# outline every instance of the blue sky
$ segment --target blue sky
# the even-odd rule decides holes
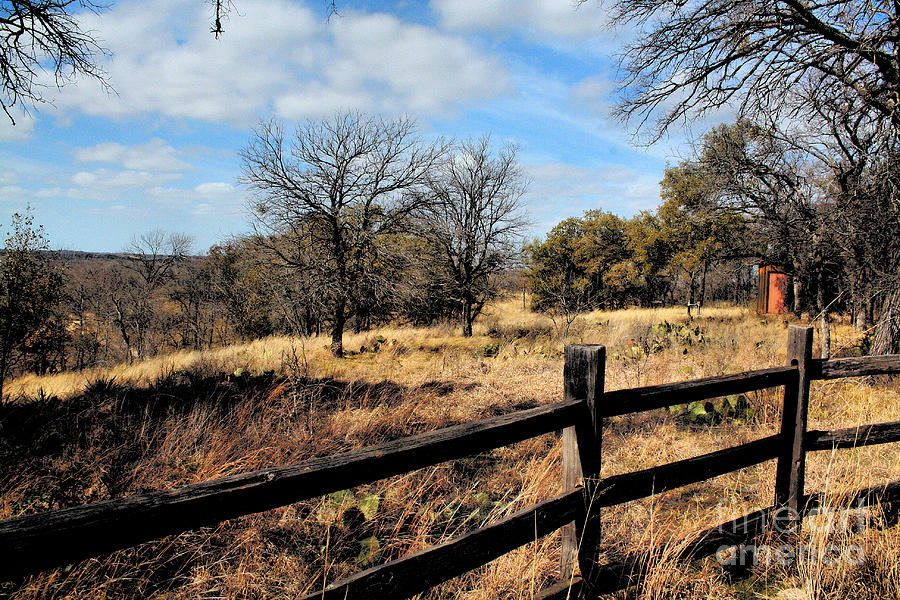
[[[85,80],[45,94],[54,104],[18,116],[16,127],[0,122],[0,208],[3,223],[29,203],[57,249],[121,251],[133,236],[157,228],[192,235],[196,252],[247,229],[245,190],[236,182],[240,169],[239,150],[247,143],[254,123],[273,116],[292,124],[329,115],[339,109],[414,117],[425,136],[471,137],[489,133],[498,144],[509,141],[519,145],[519,160],[531,181],[527,198],[534,234],[542,234],[560,220],[596,208],[627,215],[656,206],[665,161],[677,151],[680,140],[665,141],[648,148],[632,147],[630,131],[609,116],[617,88],[615,55],[627,34],[609,30],[600,1],[575,6],[568,0],[432,0],[428,2],[337,2],[341,14],[329,18],[327,1],[238,0],[219,41],[209,34],[210,8],[203,0],[122,0],[100,15],[83,14],[84,26],[95,31],[112,56],[101,61],[116,93],[110,94],[94,82]]]

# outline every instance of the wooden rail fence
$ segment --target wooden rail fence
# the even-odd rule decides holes
[[[900,355],[826,360],[811,359],[812,328],[790,327],[787,366],[676,383],[604,392],[605,350],[601,345],[566,346],[563,402],[400,439],[363,450],[225,477],[194,485],[0,521],[0,580],[12,579],[173,534],[289,504],[562,430],[564,493],[457,538],[341,579],[305,598],[407,598],[482,565],[536,539],[562,528],[561,582],[540,594],[543,599],[593,595],[622,588],[643,557],[636,554],[619,563],[599,565],[600,509],[646,497],[776,458],[775,505],[707,530],[685,544],[685,554],[696,558],[714,553],[720,546],[738,544],[763,532],[779,510],[798,515],[821,502],[821,495],[804,493],[805,453],[811,451],[839,449],[900,441],[900,422],[876,424],[834,431],[807,431],[810,380],[900,373]],[[664,465],[605,478],[600,475],[603,418],[779,386],[785,388],[781,432],[741,445]],[[853,497],[863,503],[900,500],[900,481],[880,487],[858,491]]]

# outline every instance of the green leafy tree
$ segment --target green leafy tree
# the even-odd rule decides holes
[[[706,282],[709,269],[729,257],[747,253],[738,248],[740,241],[745,239],[744,222],[738,213],[721,209],[716,203],[713,178],[697,162],[686,161],[666,169],[661,185],[662,202],[656,211],[661,234],[666,240],[671,250],[669,266],[672,270],[685,276],[688,283],[687,303],[691,304],[704,302],[706,294]]]
[[[230,330],[242,341],[263,337],[272,334],[274,330],[271,319],[273,295],[266,292],[266,282],[272,279],[270,272],[272,267],[264,268],[263,261],[256,259],[259,253],[250,240],[240,239],[212,247],[207,255],[212,275],[212,292],[216,301],[222,308]]]
[[[52,348],[62,343],[60,329],[64,330],[64,325],[56,312],[61,299],[63,285],[62,274],[58,268],[52,264],[48,255],[49,243],[41,226],[35,226],[30,212],[13,214],[12,229],[6,239],[4,252],[0,266],[0,399],[3,399],[3,385],[9,374],[15,369],[26,365],[30,354],[40,353],[39,370],[43,370]]]
[[[670,288],[665,270],[671,254],[669,243],[663,234],[658,218],[651,213],[642,213],[628,220],[603,211],[592,210],[577,218],[566,219],[553,229],[544,241],[536,241],[526,247],[525,252],[529,265],[528,276],[532,292],[533,310],[564,314],[568,323],[573,314],[601,306],[646,305],[665,296]]]
[[[667,267],[671,257],[671,246],[662,229],[658,215],[645,211],[624,222],[624,231],[628,251],[624,259],[612,265],[604,277],[604,283],[620,302],[649,305],[656,301],[661,302],[669,293],[671,286],[670,278],[667,273]]]
[[[566,323],[571,323],[575,315],[590,308],[594,301],[590,277],[584,268],[575,259],[576,247],[584,235],[584,221],[578,218],[569,218],[556,225],[543,241],[536,240],[525,247],[524,254],[528,265],[527,276],[532,295],[532,310],[562,315]]]
[[[582,218],[581,234],[574,243],[574,261],[590,280],[590,287],[595,304],[615,304],[619,298],[614,291],[608,287],[608,278],[612,276],[617,277],[619,273],[612,273],[613,268],[626,262],[630,257],[625,220],[613,214],[597,210],[585,212]],[[617,267],[615,271],[620,271],[622,267]]]

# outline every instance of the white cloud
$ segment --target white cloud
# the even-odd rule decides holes
[[[590,114],[606,119],[610,118],[614,108],[614,95],[616,91],[616,84],[604,75],[588,77],[577,82],[569,91],[570,100],[576,109],[583,110]]]
[[[339,91],[321,83],[316,82],[309,85],[301,92],[285,94],[276,100],[275,107],[278,114],[290,118],[319,118],[328,116],[334,113],[337,109],[366,111],[373,108],[374,100],[370,95],[360,90],[355,91],[351,90]]]
[[[187,169],[191,166],[179,159],[177,150],[159,138],[155,138],[145,143],[132,146],[127,146],[117,143],[108,142],[85,148],[77,148],[72,152],[76,162],[96,162],[116,164],[127,169],[143,171],[177,171]]]
[[[0,201],[9,202],[20,202],[30,194],[27,189],[17,185],[4,185],[0,187]]]
[[[349,14],[342,18],[334,20],[332,28],[337,56],[325,73],[330,86],[339,91],[379,90],[378,96],[386,95],[386,104],[396,104],[394,109],[431,114],[440,113],[470,98],[493,97],[509,91],[509,79],[503,66],[497,61],[484,56],[470,44],[462,39],[446,35],[424,26],[407,24],[390,15]]]
[[[420,25],[406,23],[391,15],[348,12],[328,20],[302,4],[281,0],[242,0],[219,41],[209,34],[209,7],[196,0],[124,0],[103,14],[85,16],[85,26],[96,30],[114,56],[103,65],[117,94],[106,94],[90,81],[67,87],[54,100],[59,108],[116,118],[151,113],[243,125],[274,109],[287,118],[315,118],[342,108],[352,108],[442,115],[468,103],[507,92],[509,79],[501,65],[462,38]]]
[[[158,184],[162,181],[176,179],[181,175],[153,173],[146,171],[124,170],[111,170],[102,168],[92,171],[81,171],[72,176],[71,181],[75,185],[95,191],[115,189],[140,188]]]
[[[145,191],[144,199],[159,204],[166,204],[179,206],[185,211],[193,215],[206,215],[222,217],[241,215],[243,210],[243,197],[240,191],[230,184],[225,182],[203,182],[192,189],[156,186]]]
[[[39,199],[54,198],[59,196],[64,193],[62,187],[53,187],[49,188],[41,188],[36,190],[33,194],[34,198]]]
[[[629,217],[641,210],[652,209],[659,204],[659,187],[653,176],[642,173],[627,165],[615,164],[592,167],[562,163],[540,163],[525,165],[525,170],[531,181],[526,198],[534,217],[537,231],[545,232],[565,218],[579,216],[588,210],[598,209]]]
[[[6,114],[0,111],[0,141],[7,142],[27,141],[32,137],[35,121],[34,117],[19,110],[13,109],[12,114],[15,121],[14,125]]]
[[[194,189],[194,191],[201,195],[210,196],[215,196],[219,195],[232,194],[235,190],[231,184],[223,182],[208,182],[197,185]]]
[[[566,37],[584,37],[600,35],[608,31],[608,16],[600,1],[593,1],[581,4],[559,0],[432,0],[431,4],[438,14],[443,25],[450,28],[472,31],[477,30],[491,30],[521,27],[544,34]]]

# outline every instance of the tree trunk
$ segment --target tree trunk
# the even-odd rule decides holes
[[[120,334],[121,334],[126,347],[127,361],[130,365],[133,361],[133,357],[130,338],[124,325],[120,325]]]
[[[305,309],[304,328],[305,333],[307,337],[312,336],[312,334],[316,332],[316,329],[314,325],[312,312],[308,305],[307,305]]]
[[[689,286],[689,290],[687,304],[687,312],[689,320],[693,320],[692,310],[692,306],[695,302],[696,279],[694,273],[691,273],[689,277],[690,282]]]
[[[4,387],[5,379],[7,372],[8,365],[7,354],[5,347],[0,353],[0,403],[2,403],[4,399]]]
[[[854,323],[854,328],[856,332],[861,332],[866,330],[868,325],[866,310],[866,304],[864,300],[860,299],[854,303],[855,310]]]
[[[824,277],[820,270],[817,279],[817,308],[820,313],[820,330],[821,352],[821,358],[826,359],[830,358],[830,327],[829,318],[825,302],[824,289]]]
[[[875,335],[870,352],[874,355],[900,353],[900,287],[886,296],[885,300],[884,309],[878,320],[875,330]]]
[[[851,286],[851,319],[855,332],[863,332],[866,328],[866,311],[865,309],[866,303],[861,290],[860,282],[855,275],[850,282]]]
[[[689,283],[688,305],[695,303],[696,279],[694,273],[691,273],[689,277],[690,285]]]
[[[340,299],[335,301],[334,316],[332,327],[332,334],[331,351],[333,356],[339,358],[343,358],[343,346],[342,339],[346,320],[345,309],[346,300]]]
[[[740,290],[742,289],[743,279],[742,268],[738,267],[735,274],[734,284],[732,288],[732,300],[733,304],[738,305],[739,301]]]
[[[473,333],[473,302],[468,298],[464,301],[463,328],[463,337],[472,337]]]
[[[793,280],[793,313],[798,317],[802,312],[802,301],[803,285],[799,274],[795,274]]]
[[[830,359],[831,340],[830,323],[828,311],[822,311],[820,320],[821,342],[821,359]]]
[[[703,265],[701,277],[700,291],[700,295],[698,300],[698,304],[702,306],[705,302],[706,288],[706,282],[708,266],[708,262],[704,262]]]

